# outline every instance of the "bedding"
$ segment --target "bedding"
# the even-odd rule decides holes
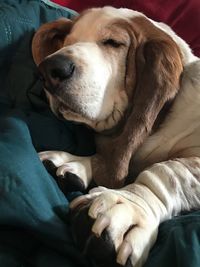
[[[31,54],[31,40],[35,31],[41,24],[63,16],[70,18],[75,15],[75,12],[66,8],[62,8],[46,0],[2,0],[0,4],[0,121],[0,267],[33,267],[54,267],[62,267],[91,266],[90,262],[82,257],[74,246],[71,238],[69,221],[68,208],[69,201],[80,193],[76,191],[65,196],[61,191],[54,180],[47,172],[38,157],[37,152],[45,150],[62,150],[79,155],[88,155],[93,154],[95,150],[92,132],[82,126],[74,125],[69,122],[59,121],[51,112],[46,101]],[[191,213],[180,216],[161,225],[157,242],[151,252],[145,267],[163,266],[200,267],[200,212],[196,211]]]

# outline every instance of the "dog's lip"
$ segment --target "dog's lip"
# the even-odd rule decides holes
[[[64,113],[70,111],[74,113],[77,113],[72,109],[74,108],[72,108],[67,104],[62,101],[59,101],[59,105],[58,109],[60,113]]]
[[[59,103],[59,108],[58,108],[61,113],[62,113],[66,111],[71,110],[71,108],[66,104],[62,102]]]

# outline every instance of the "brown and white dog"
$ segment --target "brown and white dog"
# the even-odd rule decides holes
[[[167,25],[153,21],[141,13],[127,9],[117,9],[110,7],[88,9],[72,21],[64,18],[42,25],[34,36],[32,46],[33,56],[43,78],[45,91],[49,100],[51,108],[56,115],[65,119],[86,124],[96,131],[96,155],[89,157],[80,157],[59,151],[40,152],[41,161],[51,161],[57,169],[56,175],[85,190],[93,179],[99,187],[92,189],[89,193],[74,200],[70,207],[75,210],[73,222],[74,236],[81,249],[94,259],[96,266],[141,266],[147,258],[149,251],[156,239],[159,224],[181,212],[200,208],[200,60],[193,55],[188,45],[171,30]]]

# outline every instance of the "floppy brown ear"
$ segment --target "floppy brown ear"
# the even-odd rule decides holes
[[[37,66],[38,65],[39,65],[44,58],[49,55],[55,52],[61,48],[62,48],[64,40],[66,36],[70,31],[72,26],[72,21],[66,18],[60,18],[58,20],[44,24],[38,29],[33,38],[32,43],[32,52],[33,58]]]
[[[182,71],[182,62],[179,49],[172,39],[167,37],[149,40],[141,44],[137,50],[136,55],[136,84],[133,93],[131,103],[132,108],[130,112],[121,134],[114,139],[105,138],[102,141],[103,145],[101,150],[94,161],[94,178],[97,184],[98,184],[114,188],[122,187],[129,172],[129,165],[131,158],[150,133],[157,117],[164,105],[175,97],[180,87],[180,78]]]

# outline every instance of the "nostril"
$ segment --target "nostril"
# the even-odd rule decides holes
[[[65,75],[65,74],[62,69],[55,68],[50,71],[50,76],[55,79],[57,78],[62,79],[64,79]]]
[[[60,79],[58,80],[62,81],[66,79],[68,79],[72,76],[75,69],[75,65],[71,62],[71,63],[64,65],[66,66],[54,68],[50,70],[50,76],[54,79]]]

